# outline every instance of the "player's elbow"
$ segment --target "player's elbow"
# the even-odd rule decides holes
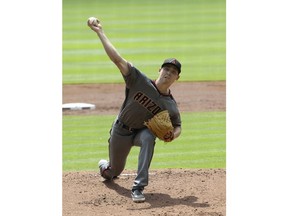
[[[178,126],[174,128],[174,139],[175,139],[180,136],[181,132],[182,131],[181,126]]]
[[[122,59],[118,59],[112,60],[114,63],[116,65],[123,75],[127,75],[129,72],[128,62],[125,60],[121,58]]]

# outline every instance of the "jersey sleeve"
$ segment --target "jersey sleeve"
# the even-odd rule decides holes
[[[135,84],[145,77],[146,76],[142,73],[135,67],[130,63],[128,63],[129,71],[129,73],[125,76],[123,75],[124,80],[126,84],[126,87],[129,88],[133,87]]]
[[[169,113],[170,119],[172,123],[173,127],[181,126],[182,121],[181,120],[181,116],[179,111],[178,106],[175,100],[171,94],[170,97],[166,97],[167,99],[163,108],[163,109],[167,109]]]
[[[179,112],[177,113],[176,113],[171,116],[170,117],[173,127],[181,126],[181,117]]]

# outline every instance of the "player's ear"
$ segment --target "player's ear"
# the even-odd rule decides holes
[[[180,76],[178,73],[178,77],[176,79],[177,81],[180,77]]]

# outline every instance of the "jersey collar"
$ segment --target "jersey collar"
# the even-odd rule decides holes
[[[168,94],[164,94],[160,92],[156,84],[155,80],[151,80],[151,82],[156,89],[160,95],[165,96],[167,96],[173,98],[172,93],[171,95],[171,91],[169,88],[169,93]]]

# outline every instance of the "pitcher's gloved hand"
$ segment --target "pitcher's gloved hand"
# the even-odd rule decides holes
[[[173,129],[174,129],[171,121],[170,118],[169,114],[167,110],[165,110],[158,113],[146,122],[144,122],[144,125],[147,126],[152,133],[161,140],[168,142],[172,141],[174,137]]]

